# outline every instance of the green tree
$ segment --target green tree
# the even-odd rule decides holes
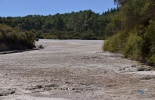
[[[111,50],[112,48],[114,53],[116,51],[124,53],[125,57],[128,57],[145,62],[149,64],[151,64],[155,65],[155,36],[155,28],[154,30],[155,24],[155,12],[154,14],[155,8],[155,1],[153,0],[115,0],[113,1],[120,5],[120,14],[122,19],[120,20],[122,24],[118,24],[119,26],[121,25],[122,28],[116,27],[116,34],[109,39],[108,39],[106,43],[105,42],[104,50]],[[124,37],[123,41],[120,42],[119,38],[121,37]],[[117,26],[117,24],[116,22],[115,24],[110,25],[113,27],[112,25]],[[119,48],[119,45],[123,46],[121,47],[123,48]],[[117,42],[117,44],[113,42],[113,41]],[[110,29],[109,27],[106,28]]]

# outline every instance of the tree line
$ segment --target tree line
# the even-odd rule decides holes
[[[104,12],[101,14],[96,13],[91,10],[87,10],[83,11],[60,14],[58,13],[54,15],[49,15],[45,16],[41,15],[29,15],[22,17],[0,17],[0,51],[8,50],[31,49],[35,47],[35,41],[37,38],[44,39],[95,39],[93,40],[100,39],[104,39],[114,34],[115,32],[114,28],[112,27],[116,24],[111,24],[114,23],[120,24],[119,23],[117,18],[119,10],[118,8],[114,8],[112,9],[107,10],[109,11]]]
[[[151,65],[155,65],[155,1],[153,0],[114,0],[114,2],[118,5],[120,10],[118,14],[117,12],[118,26],[116,24],[111,27],[115,30],[115,34],[106,41],[104,45],[103,49],[106,50],[113,52],[118,52],[123,53],[125,57],[127,57],[141,61]]]
[[[109,11],[104,12],[101,14],[96,13],[91,10],[87,10],[83,11],[60,14],[58,13],[54,15],[49,15],[45,16],[41,15],[28,15],[24,17],[0,17],[0,23],[6,24],[11,27],[14,28],[18,28],[20,31],[25,32],[30,32],[34,34],[37,38],[54,39],[95,39],[93,40],[99,39],[103,39],[113,34],[113,31],[111,31],[111,25],[108,25],[110,22],[115,20],[114,18],[112,21],[113,15],[115,15],[118,11],[117,7],[112,9],[107,10]]]

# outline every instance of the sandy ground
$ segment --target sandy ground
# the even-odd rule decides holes
[[[41,40],[35,44],[37,45],[41,44],[46,48],[39,50],[29,51],[17,53],[7,54],[1,54],[0,57],[0,100],[155,100],[155,71],[138,71],[139,68],[149,69],[149,67],[140,64],[134,61],[122,58],[121,54],[115,54],[103,51],[102,50],[102,45],[103,41],[97,40]]]

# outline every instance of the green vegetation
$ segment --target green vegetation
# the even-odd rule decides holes
[[[113,28],[115,25],[115,27],[119,26],[120,22],[118,19],[118,14],[119,9],[114,8],[107,11],[102,14],[99,14],[94,12],[90,10],[61,14],[51,15],[46,16],[38,15],[30,15],[23,17],[0,17],[0,51],[8,50],[29,49],[33,48],[34,46],[35,39],[43,38],[46,39],[93,39],[93,40],[106,38],[112,35],[116,32]]]
[[[94,39],[94,40],[98,39],[102,39],[109,36],[110,35],[114,34],[113,33],[110,28],[111,27],[113,26],[109,25],[108,25],[111,20],[110,20],[113,15],[118,12],[118,9],[114,8],[107,11],[102,14],[99,14],[94,12],[90,10],[81,11],[62,14],[57,13],[59,14],[45,16],[37,15],[30,15],[23,17],[1,17],[0,19],[0,23],[3,23],[8,25],[14,28],[18,28],[21,30],[19,31],[25,32],[30,31],[35,34],[37,38],[54,39]],[[107,30],[106,28],[107,24],[109,28]]]
[[[10,27],[9,26],[4,24],[0,24],[0,51],[11,50],[15,50],[28,49],[32,49],[34,47],[34,43],[35,37],[31,32],[27,32],[23,33],[25,32],[20,32],[19,29]]]
[[[118,5],[120,10],[117,14],[116,16],[120,16],[116,18],[112,18],[111,20],[113,20],[117,19],[117,22],[119,22],[119,25],[116,25],[116,23],[108,23],[112,25],[112,29],[114,29],[115,34],[106,41],[104,45],[103,49],[106,50],[113,52],[118,52],[123,53],[125,57],[127,57],[144,62],[151,65],[155,65],[155,1],[153,0],[114,0],[114,2]]]
[[[36,15],[30,15],[23,17],[0,17],[0,51],[7,50],[28,49],[30,49],[34,47],[34,43],[36,38],[53,39],[95,39],[93,40],[99,39],[103,39],[110,36],[114,33],[115,33],[115,30],[113,30],[113,25],[117,27],[120,23],[120,22],[117,17],[119,9],[114,8],[107,11],[102,14],[99,14],[94,12],[90,10],[61,14],[51,15],[46,16]],[[112,23],[116,23],[115,25]],[[111,18],[116,17],[113,19]]]

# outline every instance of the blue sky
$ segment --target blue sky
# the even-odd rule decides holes
[[[101,12],[106,11],[111,8],[115,7],[113,0],[0,0],[0,16],[22,16],[38,14],[41,15],[49,15],[49,14],[53,15],[57,13],[66,13],[74,11],[75,12],[82,10],[86,10],[90,9],[95,12],[98,13],[103,13]]]

